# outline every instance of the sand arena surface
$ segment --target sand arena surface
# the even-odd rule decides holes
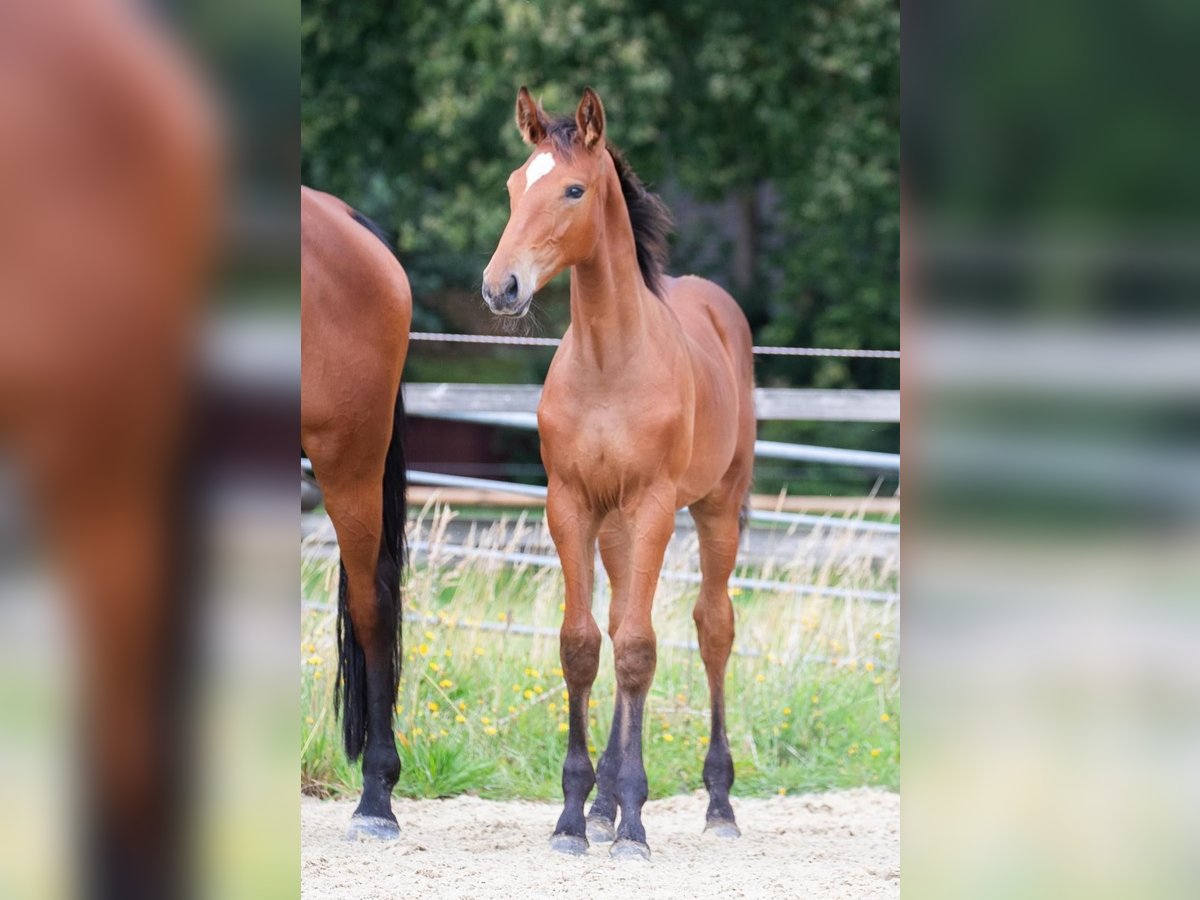
[[[471,797],[429,801],[392,800],[402,834],[397,843],[347,842],[343,835],[356,802],[301,799],[301,892],[306,898],[484,898],[597,897],[682,900],[693,897],[888,898],[899,898],[899,795],[881,790],[858,790],[758,799],[733,798],[743,837],[732,842],[702,834],[707,798],[703,792],[648,802],[642,815],[654,857],[649,861],[609,859],[608,844],[593,844],[585,857],[570,857],[549,851],[548,842],[560,809],[557,804],[489,801]]]

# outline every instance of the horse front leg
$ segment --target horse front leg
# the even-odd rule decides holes
[[[631,517],[632,535],[628,579],[628,597],[614,637],[614,653],[617,687],[617,708],[620,713],[615,719],[616,760],[615,793],[621,816],[610,854],[615,857],[649,859],[650,852],[641,818],[642,808],[648,796],[648,786],[642,753],[644,704],[656,670],[656,639],[651,616],[652,604],[666,548],[674,529],[674,486],[668,484],[642,497]]]
[[[547,500],[547,520],[562,566],[566,596],[564,616],[560,631],[560,658],[568,692],[569,726],[567,750],[562,775],[564,806],[551,840],[551,849],[577,855],[588,849],[584,805],[595,783],[595,776],[588,750],[588,701],[598,669],[601,634],[591,611],[595,543],[598,526],[597,518],[563,488],[552,484]]]

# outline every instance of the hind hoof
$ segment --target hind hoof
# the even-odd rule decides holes
[[[375,840],[390,841],[398,839],[400,835],[399,825],[394,820],[373,816],[362,816],[356,815],[352,817],[345,839],[350,841],[361,840]]]
[[[610,856],[615,859],[624,859],[649,860],[651,856],[650,848],[644,842],[626,839],[622,839],[615,842],[610,849]]]
[[[576,856],[587,854],[589,845],[587,839],[581,836],[562,833],[553,835],[550,840],[550,848],[556,852]]]
[[[613,821],[600,816],[592,816],[587,819],[587,839],[594,843],[609,843],[615,839],[615,827]]]
[[[705,833],[709,833],[718,838],[729,840],[739,838],[741,835],[740,829],[733,820],[708,820],[705,827]]]

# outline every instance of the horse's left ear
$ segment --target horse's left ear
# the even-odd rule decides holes
[[[590,150],[604,139],[605,125],[605,114],[600,98],[590,87],[586,87],[576,113],[576,122],[579,135],[585,148]]]

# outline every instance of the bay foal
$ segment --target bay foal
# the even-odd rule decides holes
[[[650,857],[640,813],[648,793],[641,746],[644,706],[656,667],[656,641],[650,609],[677,509],[689,507],[699,534],[703,579],[694,614],[711,697],[711,741],[702,773],[710,796],[706,827],[725,837],[739,834],[729,797],[734,771],[725,730],[724,674],[735,630],[727,586],[735,561],[744,504],[751,480],[755,431],[750,327],[736,302],[717,285],[696,277],[669,278],[662,272],[670,216],[605,138],[605,115],[599,96],[587,88],[574,116],[551,120],[523,86],[517,97],[516,123],[533,154],[508,179],[511,217],[483,277],[483,298],[494,315],[524,316],[535,292],[566,267],[571,267],[571,322],[546,377],[538,417],[542,456],[548,475],[547,518],[563,567],[566,597],[559,649],[569,694],[569,737],[563,773],[564,808],[550,845],[561,852],[583,853],[591,840],[613,840],[613,856]],[[609,742],[594,772],[587,748],[588,699],[599,665],[601,634],[591,612],[596,539],[613,589],[608,630],[614,644],[617,696]],[[586,821],[583,806],[594,785],[598,793]]]
[[[347,835],[393,839],[400,833],[389,800],[401,768],[392,725],[400,669],[401,581],[404,559],[405,498],[404,411],[400,384],[409,338],[413,302],[406,275],[379,229],[336,197],[301,187],[301,444],[309,457],[338,539],[340,562],[338,609],[338,686],[345,752],[352,761],[362,756],[363,794]]]

